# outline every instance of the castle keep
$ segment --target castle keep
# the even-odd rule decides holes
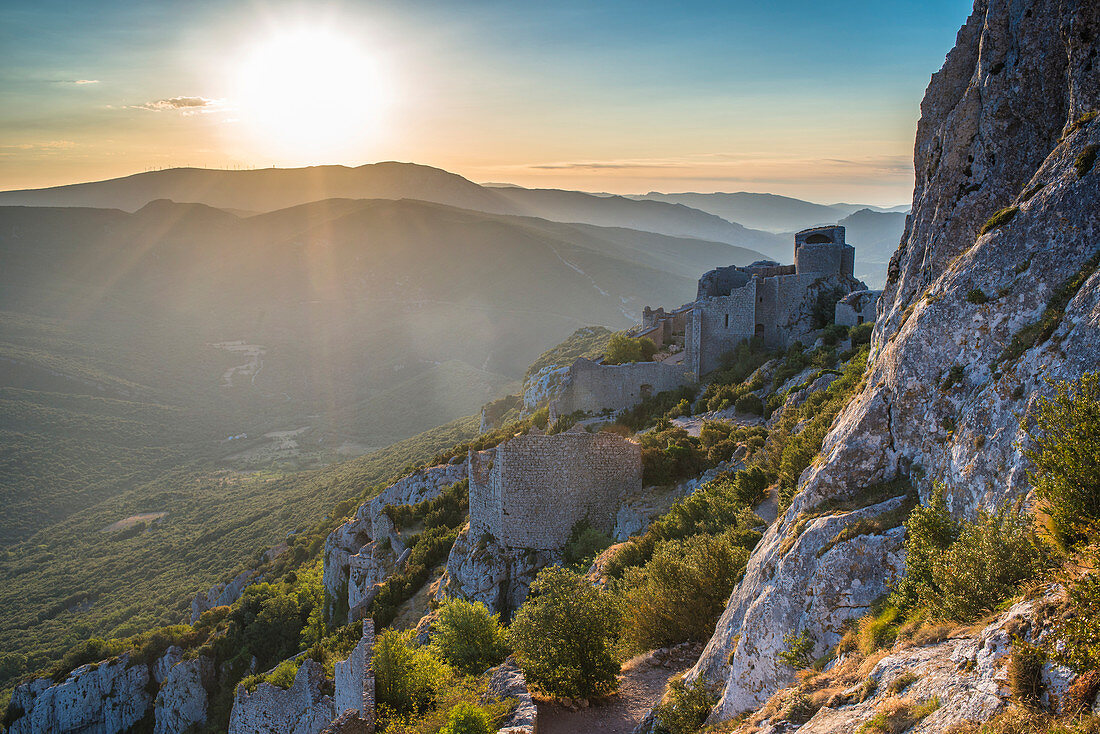
[[[545,435],[535,432],[515,437],[487,452],[469,454],[470,537],[477,538],[487,532],[504,547],[559,551],[565,544],[573,527],[584,518],[594,527],[604,532],[612,531],[616,514],[624,496],[641,489],[642,473],[640,446],[615,434],[605,432],[590,434],[579,426],[560,434]]]
[[[783,265],[770,261],[760,261],[748,266],[733,266],[718,268],[704,274],[699,281],[696,301],[691,304],[685,327],[685,364],[696,379],[720,366],[721,355],[731,351],[743,340],[759,335],[769,348],[782,348],[813,331],[812,310],[818,297],[831,291],[845,293],[866,288],[854,276],[855,248],[845,243],[845,229],[841,226],[826,226],[803,230],[795,235],[794,265]]]

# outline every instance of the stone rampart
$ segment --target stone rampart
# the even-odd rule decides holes
[[[589,434],[581,428],[555,435],[530,434],[516,437],[488,452],[489,458],[471,454],[469,462],[471,535],[475,538],[487,532],[504,547],[551,550],[563,547],[574,525],[585,518],[594,527],[607,532],[613,528],[615,515],[623,497],[641,488],[641,457],[638,445],[612,433]]]
[[[608,410],[616,411],[632,407],[644,398],[657,393],[678,388],[691,382],[690,374],[682,366],[655,362],[642,362],[614,365],[603,365],[584,358],[579,358],[571,365],[568,377],[558,398],[550,403],[550,419],[578,411],[597,412]]]

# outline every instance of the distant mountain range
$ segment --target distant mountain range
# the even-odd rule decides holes
[[[643,196],[622,196],[550,189],[532,189],[500,184],[482,186],[455,174],[436,168],[408,163],[386,162],[351,168],[341,166],[235,171],[204,169],[173,169],[137,174],[123,178],[42,189],[0,192],[0,205],[110,207],[132,212],[157,199],[204,204],[245,216],[327,199],[415,199],[495,214],[531,216],[553,221],[622,228],[725,243],[758,251],[777,261],[790,262],[792,243],[787,233],[818,224],[834,223],[861,210],[884,215],[881,223],[863,222],[868,229],[896,229],[893,246],[901,239],[895,211],[855,204],[823,205],[771,194],[738,193],[722,194],[663,194],[654,192]],[[857,258],[864,260],[859,226],[854,226],[848,240],[857,246]]]
[[[875,213],[904,213],[908,211],[908,205],[884,208],[861,204],[841,204],[823,205],[774,194],[741,192],[704,194],[696,193],[682,193],[668,194],[652,192],[643,196],[636,196],[632,198],[682,204],[741,224],[746,227],[777,233],[796,231],[817,225],[833,223],[858,211],[865,210]]]

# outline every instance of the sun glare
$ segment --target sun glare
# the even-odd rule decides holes
[[[272,152],[306,159],[349,154],[377,132],[385,101],[375,59],[350,37],[328,28],[303,28],[277,34],[256,45],[240,64],[237,95],[241,122],[247,124],[256,142]]]

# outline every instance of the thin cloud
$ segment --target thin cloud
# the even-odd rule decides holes
[[[542,170],[609,170],[668,168],[678,168],[683,166],[677,164],[646,162],[568,162],[562,163],[533,164],[530,168]]]
[[[222,104],[220,100],[211,99],[198,96],[180,96],[157,100],[134,106],[132,108],[158,112],[167,111],[178,111],[184,114],[193,114],[201,112],[211,112],[220,108]]]
[[[67,140],[54,140],[34,143],[24,143],[5,145],[0,145],[0,149],[31,151],[42,151],[65,150],[73,148],[77,143]]]
[[[97,79],[64,79],[62,80],[56,80],[51,83],[69,85],[89,85],[102,83]]]

